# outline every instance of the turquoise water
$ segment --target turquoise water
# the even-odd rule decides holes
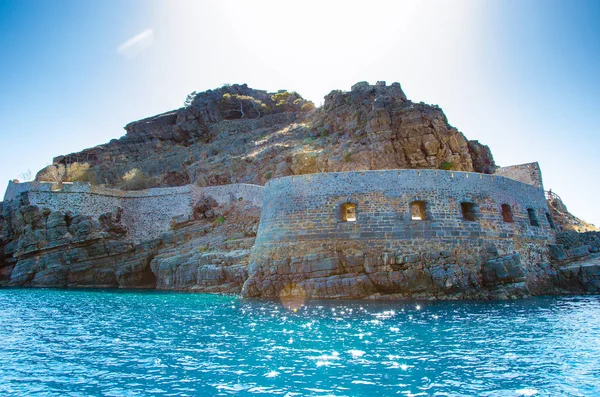
[[[311,302],[296,312],[286,310],[279,302],[242,300],[235,297],[153,292],[0,289],[0,396],[239,396],[262,395],[299,396],[589,396],[600,395],[600,297],[571,297],[543,298],[506,302],[376,303],[349,301]]]

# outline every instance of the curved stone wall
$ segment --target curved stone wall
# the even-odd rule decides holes
[[[546,215],[548,211],[543,189],[507,178],[484,174],[435,170],[387,170],[379,171],[316,174],[281,178],[270,181],[265,187],[261,220],[251,260],[253,264],[244,291],[247,296],[275,296],[291,284],[298,286],[309,297],[361,297],[376,294],[398,294],[418,297],[421,292],[429,291],[440,296],[481,297],[498,294],[526,294],[532,288],[534,267],[547,261],[547,244],[553,240],[554,234]],[[345,203],[356,203],[356,222],[341,222],[340,206]],[[410,203],[414,201],[425,201],[427,220],[412,220]],[[463,220],[461,202],[474,203],[476,221]],[[501,211],[502,204],[511,205],[513,222],[504,222]],[[485,278],[486,263],[495,259],[501,263]],[[527,209],[533,209],[540,226],[531,226]],[[503,262],[504,257],[516,262],[514,266]],[[362,280],[362,286],[348,279]]]

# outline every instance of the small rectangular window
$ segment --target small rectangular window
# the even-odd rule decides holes
[[[411,208],[411,219],[414,220],[425,220],[427,219],[426,210],[426,202],[422,201],[414,201],[410,204]]]
[[[475,221],[476,219],[474,204],[470,202],[463,202],[461,203],[461,207],[463,218],[464,220],[471,221]]]
[[[530,223],[531,226],[538,227],[539,225],[536,214],[534,209],[530,208],[527,209]]]
[[[341,221],[344,222],[355,222],[356,220],[356,204],[350,203],[346,203],[342,204],[340,209],[341,213]]]
[[[502,210],[502,215],[504,222],[513,222],[513,219],[512,210],[509,204],[502,204],[501,208]]]

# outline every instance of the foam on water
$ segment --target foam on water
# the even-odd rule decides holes
[[[330,396],[392,395],[417,396],[600,396],[600,297],[549,297],[507,302],[374,303],[345,301],[311,302],[293,313],[276,302],[248,300],[222,296],[133,291],[87,291],[0,289],[0,396],[92,396],[225,396],[229,395]]]

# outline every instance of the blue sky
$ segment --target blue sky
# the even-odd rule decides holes
[[[225,83],[245,83],[264,90],[293,89],[319,104],[331,89],[347,89],[358,80],[400,82],[409,99],[441,105],[450,122],[468,137],[489,145],[499,165],[540,161],[546,186],[559,194],[574,214],[600,226],[600,207],[594,201],[600,194],[598,183],[600,138],[600,1],[513,0],[441,1],[332,1],[328,2],[234,1],[158,1],[0,0],[0,188],[29,169],[34,173],[51,162],[53,157],[103,143],[124,134],[123,126],[132,121],[181,106],[188,93],[218,87]]]

